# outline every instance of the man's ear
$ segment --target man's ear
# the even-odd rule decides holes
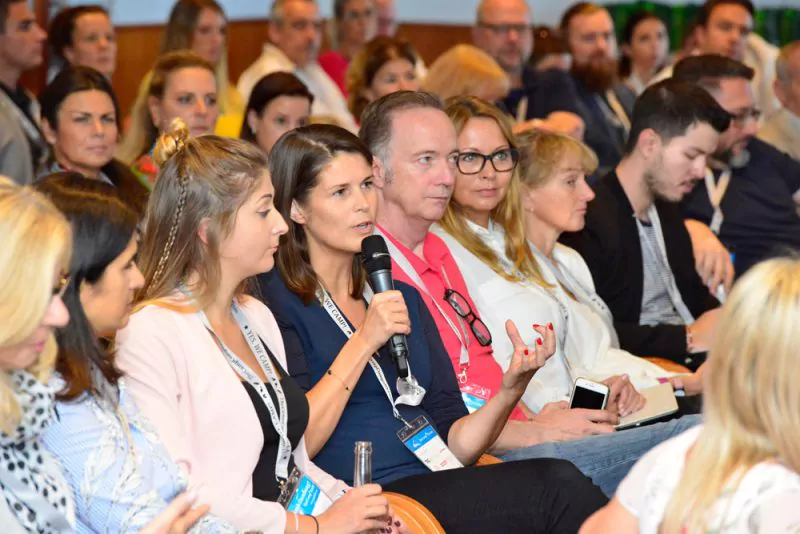
[[[290,219],[295,223],[303,225],[307,223],[307,218],[302,209],[296,201],[297,200],[293,200],[290,209]]]
[[[640,134],[636,146],[636,150],[640,152],[645,158],[650,159],[662,149],[662,141],[660,136],[652,129],[645,129]]]
[[[386,184],[386,173],[387,169],[385,164],[382,159],[377,156],[373,156],[372,165],[373,182],[375,186],[382,189]]]

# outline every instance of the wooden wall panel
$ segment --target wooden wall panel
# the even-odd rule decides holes
[[[117,28],[118,48],[118,65],[112,81],[118,96],[123,114],[127,115],[135,99],[140,81],[144,75],[151,67],[157,57],[160,46],[162,26],[132,26]],[[241,73],[261,54],[262,46],[266,39],[266,20],[253,20],[251,21],[233,21],[229,23],[229,34],[230,38],[228,54],[229,72],[230,79],[235,83]],[[440,54],[453,45],[470,41],[470,27],[416,24],[401,25],[399,36],[413,43],[428,66]]]

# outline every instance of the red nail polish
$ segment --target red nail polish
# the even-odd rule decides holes
[[[537,339],[537,344],[541,346],[542,345],[543,345],[542,339]]]
[[[529,351],[526,347],[524,350],[524,354],[527,356],[529,353]]]
[[[548,327],[551,331],[555,328],[553,328],[553,325],[554,324],[550,323],[549,322]]]
[[[536,328],[537,328],[541,326],[538,324],[533,324],[533,327]]]
[[[401,525],[400,521],[395,521],[395,526],[397,526],[399,528]]]

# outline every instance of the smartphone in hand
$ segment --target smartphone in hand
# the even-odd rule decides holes
[[[603,384],[587,379],[578,377],[576,380],[573,389],[570,402],[570,408],[583,408],[597,410],[602,410],[606,408],[609,394],[609,387]]]

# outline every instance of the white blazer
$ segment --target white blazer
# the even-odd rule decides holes
[[[182,313],[163,307],[150,305],[133,314],[128,325],[117,334],[117,362],[127,377],[127,386],[141,410],[150,420],[173,459],[189,473],[190,486],[199,491],[199,502],[210,504],[212,513],[229,521],[242,530],[254,530],[272,534],[283,534],[287,515],[281,505],[252,498],[252,476],[263,446],[263,433],[255,408],[240,380],[197,315],[192,313]],[[273,315],[265,305],[247,296],[240,306],[251,325],[285,369],[287,365],[281,334]],[[302,439],[293,454],[297,467],[308,475],[332,498],[340,496],[348,487],[318,468],[309,459]]]
[[[503,278],[437,224],[431,230],[446,242],[458,264],[480,315],[491,331],[495,358],[504,369],[508,368],[513,348],[505,333],[505,323],[509,318],[515,323],[525,343],[531,347],[539,336],[532,328],[533,324],[553,324],[559,347],[543,368],[536,372],[522,399],[529,408],[538,412],[545,404],[569,399],[575,378],[580,377],[598,380],[625,373],[638,389],[658,384],[655,378],[672,375],[657,366],[620,349],[612,348],[610,332],[601,316],[591,307],[573,299],[561,288],[554,273],[540,263],[543,276],[553,287],[550,291],[530,282],[511,282]],[[588,267],[577,251],[557,243],[553,254],[558,262],[569,269],[571,274],[587,289],[594,292],[594,286]],[[507,266],[512,265],[505,254],[505,235],[501,227],[493,222],[488,230],[470,223],[470,227],[493,249]],[[566,335],[563,346],[560,342],[566,327]],[[566,310],[566,318],[562,311],[562,304]]]

